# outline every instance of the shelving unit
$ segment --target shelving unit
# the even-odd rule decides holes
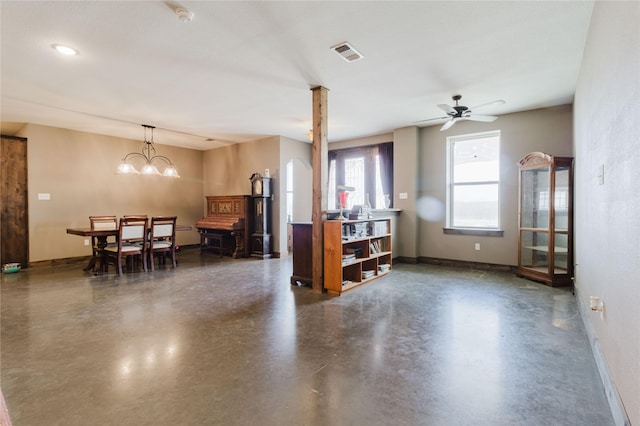
[[[573,205],[573,159],[569,157],[555,157],[543,153],[535,152],[527,155],[520,162],[519,241],[517,275],[541,282],[551,286],[571,285],[573,274],[573,237],[572,233]]]
[[[365,219],[363,220],[333,220],[324,222],[324,288],[330,293],[336,295],[371,281],[390,272],[392,263],[391,228],[391,219]]]

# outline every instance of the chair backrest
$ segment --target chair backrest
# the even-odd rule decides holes
[[[148,220],[146,217],[124,217],[120,219],[120,237],[119,239],[120,243],[125,242],[135,242],[140,241],[144,242],[146,237]]]
[[[177,217],[175,216],[155,216],[151,218],[150,229],[150,238],[152,241],[159,238],[170,238],[173,240],[175,237],[175,228]]]
[[[118,228],[118,221],[116,216],[89,216],[91,228],[91,230],[114,230]]]

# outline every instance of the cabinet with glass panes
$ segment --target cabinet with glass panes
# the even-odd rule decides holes
[[[573,157],[557,157],[538,152],[527,154],[519,163],[520,173],[519,217],[519,238],[517,275],[553,286],[571,285],[573,276]]]

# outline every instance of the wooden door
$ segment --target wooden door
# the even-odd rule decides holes
[[[2,136],[0,150],[0,263],[19,262],[23,268],[28,267],[28,240],[27,179],[27,139],[9,136]]]

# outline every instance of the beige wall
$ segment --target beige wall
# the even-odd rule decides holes
[[[575,97],[576,209],[576,288],[579,301],[599,366],[612,381],[607,395],[612,400],[621,399],[631,424],[640,426],[640,135],[640,2],[596,2],[586,45]],[[598,296],[605,304],[604,316],[589,310],[590,296]],[[618,424],[622,424],[624,415],[613,411]],[[600,185],[598,175],[604,165],[604,183]]]
[[[171,179],[158,176],[132,176],[116,175],[115,170],[126,152],[140,151],[143,142],[30,124],[21,131],[21,136],[28,138],[29,234],[29,262],[91,255],[91,248],[85,245],[82,237],[66,234],[66,227],[89,227],[88,216],[111,214],[121,216],[126,214],[177,215],[179,224],[193,224],[201,217],[202,205],[202,152],[160,145],[155,146],[160,154],[168,156],[175,164],[182,179]],[[179,245],[200,243],[197,231],[180,231],[176,237]],[[50,201],[38,200],[38,193],[50,194]]]
[[[393,246],[394,252],[393,257],[403,257],[407,261],[416,261],[418,256],[419,226],[416,213],[420,165],[418,156],[420,131],[419,127],[411,126],[394,131],[394,181],[393,204],[394,208],[402,209],[402,213],[398,219],[395,230]],[[406,194],[406,198],[400,199],[400,193]]]
[[[517,227],[519,169],[516,163],[529,152],[540,151],[557,156],[572,156],[572,110],[570,105],[503,115],[494,123],[482,123],[467,121],[459,122],[449,130],[441,132],[439,125],[423,128],[420,137],[420,168],[418,196],[419,236],[419,256],[507,265],[517,265],[518,232]],[[504,237],[486,237],[451,235],[444,235],[443,230],[445,223],[446,182],[446,137],[451,136],[490,131],[501,130],[501,138],[500,177],[501,181],[500,196],[500,217],[501,227],[504,231]],[[481,251],[474,250],[475,243],[480,243]]]
[[[273,197],[271,202],[272,212],[272,227],[273,251],[279,253],[286,253],[286,238],[282,239],[280,234],[283,227],[286,236],[286,211],[280,202],[283,181],[286,177],[286,164],[280,165],[280,149],[281,139],[277,136],[267,138],[245,143],[231,145],[226,147],[209,150],[204,153],[203,163],[204,173],[204,195],[200,195],[202,215],[206,214],[205,196],[226,195],[251,195],[250,176],[257,172],[264,176],[268,167],[272,180],[272,187]],[[281,224],[281,217],[284,217],[285,225]],[[284,244],[284,250],[280,245]]]

